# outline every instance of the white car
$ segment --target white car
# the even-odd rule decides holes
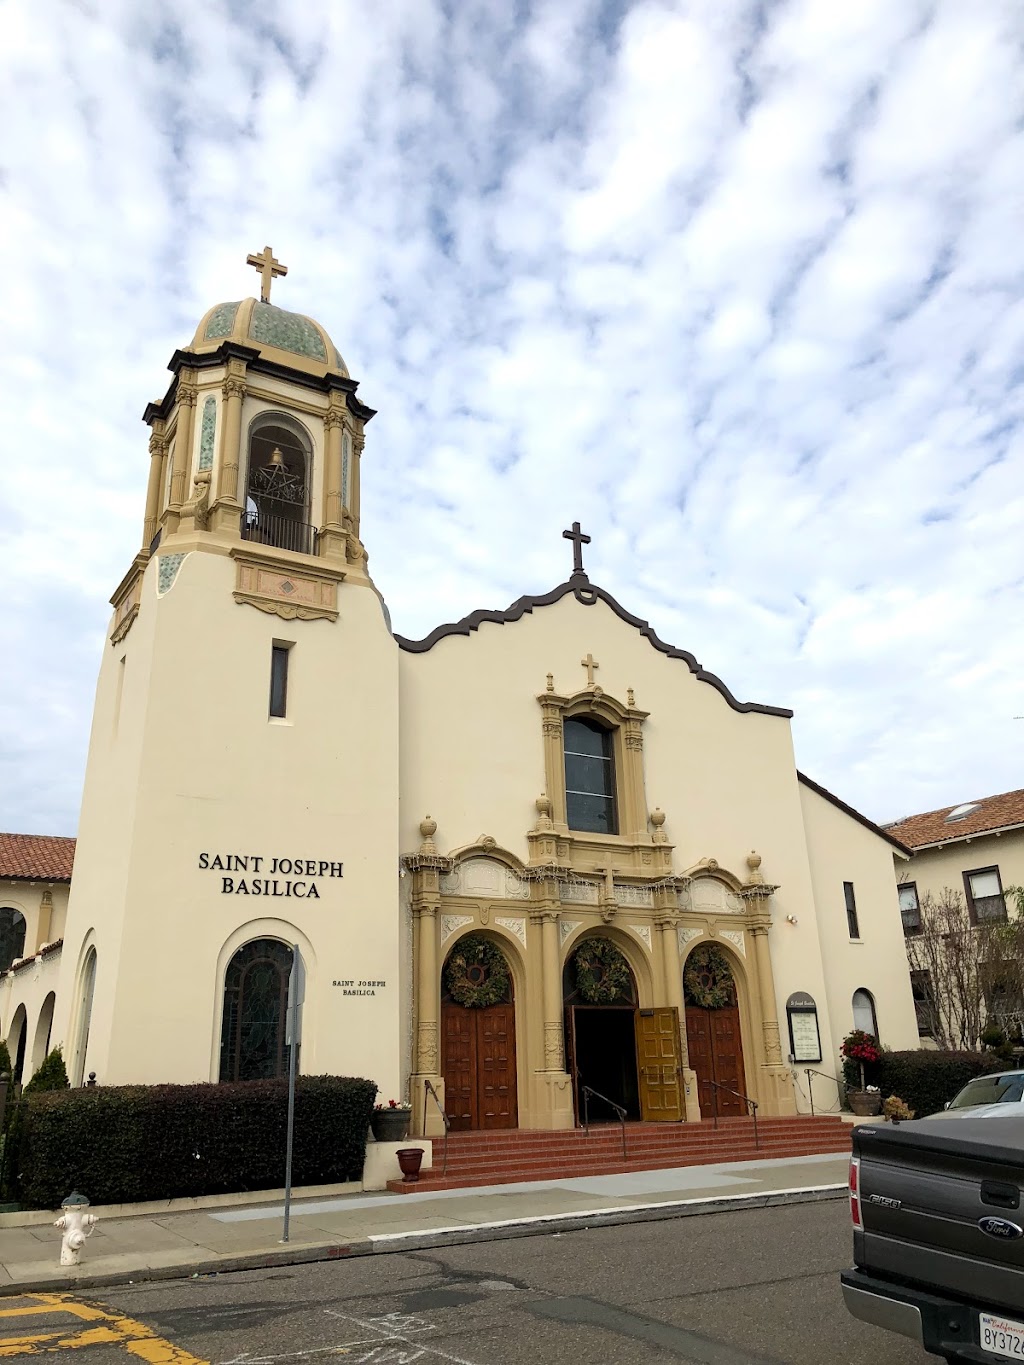
[[[929,1118],[991,1118],[1009,1115],[1024,1116],[1024,1070],[1014,1070],[979,1076],[970,1081],[943,1110]]]

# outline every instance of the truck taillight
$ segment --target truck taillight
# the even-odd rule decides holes
[[[850,1160],[849,1181],[850,1212],[854,1228],[860,1231],[863,1227],[861,1209],[860,1186],[860,1158],[854,1157]]]

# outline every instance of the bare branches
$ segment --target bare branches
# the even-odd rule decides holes
[[[937,896],[926,892],[920,903],[921,931],[906,938],[909,965],[917,977],[918,1010],[923,1032],[927,1027],[940,1047],[965,1050],[978,1049],[985,1024],[993,1022],[1005,1027],[1019,1022],[1024,1001],[1024,919],[1019,914],[1011,919],[972,924],[962,892],[945,886]],[[1024,903],[1023,890],[1017,904]]]

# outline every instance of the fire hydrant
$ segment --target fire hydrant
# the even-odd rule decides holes
[[[82,1249],[86,1239],[92,1232],[98,1220],[96,1216],[86,1211],[90,1202],[87,1197],[77,1192],[72,1192],[62,1203],[63,1215],[55,1221],[54,1226],[63,1230],[60,1264],[65,1267],[79,1264]]]

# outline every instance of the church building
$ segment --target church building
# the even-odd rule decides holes
[[[566,581],[501,610],[480,610],[417,641],[396,634],[368,568],[359,500],[367,427],[374,415],[322,325],[269,301],[273,277],[287,273],[268,249],[249,260],[261,272],[261,298],[216,304],[171,359],[168,391],[147,407],[149,474],[140,547],[116,590],[100,668],[71,889],[15,841],[0,872],[0,1025],[26,1080],[49,1046],[61,1042],[73,1085],[237,1080],[282,1074],[287,1068],[285,1009],[293,950],[304,968],[300,1071],[371,1077],[382,1098],[412,1101],[414,1132],[437,1132],[445,1110],[455,1129],[573,1127],[582,1114],[674,1122],[747,1112],[749,1100],[771,1116],[835,1106],[839,1041],[869,1009],[883,1044],[914,1048],[918,1038],[892,859],[907,851],[890,835],[796,770],[788,709],[747,701],[589,579],[580,524],[565,530]]]

